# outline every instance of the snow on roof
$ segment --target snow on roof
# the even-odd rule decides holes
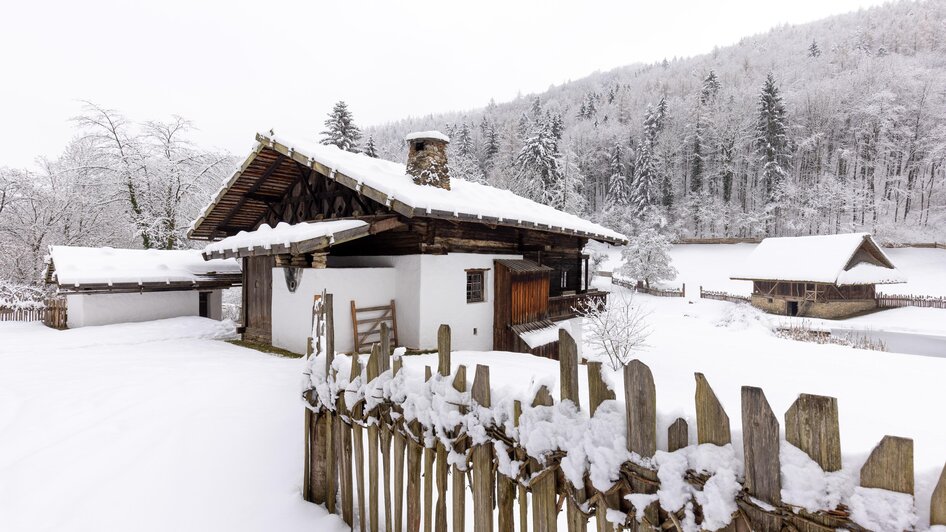
[[[410,133],[405,136],[405,141],[410,141],[420,139],[434,139],[443,141],[449,143],[450,140],[448,136],[439,131],[433,130],[429,131],[414,132]]]
[[[216,252],[235,251],[242,249],[249,249],[260,248],[268,250],[277,245],[288,247],[296,243],[323,237],[333,239],[335,234],[362,227],[367,228],[369,224],[361,220],[330,220],[315,222],[305,222],[294,224],[280,222],[274,227],[265,224],[251,232],[241,231],[238,234],[210,244],[204,248],[204,254],[210,254]]]
[[[743,266],[732,275],[733,279],[815,282],[842,285],[867,284],[884,284],[905,282],[905,278],[878,246],[869,233],[853,233],[847,234],[798,237],[765,238],[749,256]],[[891,265],[891,267],[860,261],[850,264],[861,246],[867,246],[881,261]]]
[[[258,149],[279,144],[286,147],[291,154],[297,154],[329,168],[332,174],[339,172],[357,181],[359,191],[362,186],[368,186],[386,195],[390,204],[396,201],[429,215],[432,211],[452,213],[454,217],[469,216],[506,225],[522,225],[536,229],[581,234],[585,236],[619,242],[628,241],[624,235],[579,217],[517,195],[509,191],[452,177],[450,190],[415,183],[403,164],[345,151],[330,145],[322,145],[315,141],[302,141],[266,133],[258,133]],[[238,172],[218,191],[216,198],[191,225],[191,232],[206,217],[238,177]]]
[[[62,246],[50,246],[48,269],[52,268],[52,279],[61,287],[88,285],[102,285],[161,283],[197,283],[216,280],[221,275],[241,275],[240,263],[232,259],[205,261],[199,250],[149,250]]]

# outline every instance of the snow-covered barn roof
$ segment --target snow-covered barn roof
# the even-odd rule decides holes
[[[451,180],[450,190],[416,184],[406,172],[406,165],[345,151],[311,141],[293,140],[269,133],[257,133],[257,145],[233,175],[225,182],[212,201],[192,225],[188,234],[190,238],[211,240],[222,235],[234,235],[239,229],[251,229],[269,212],[268,199],[281,196],[298,183],[298,167],[314,170],[407,218],[427,217],[515,227],[579,236],[616,244],[627,243],[625,236],[590,221],[519,196],[509,191],[455,178]]]
[[[764,239],[750,255],[740,269],[732,275],[731,279],[752,280],[808,282],[841,285],[885,284],[906,282],[906,279],[868,233],[853,233],[849,234],[771,238]]]
[[[292,224],[282,222],[273,227],[265,224],[253,231],[242,231],[238,234],[210,244],[204,247],[203,255],[206,259],[287,253],[298,254],[324,249],[334,244],[338,244],[370,235],[371,225],[363,220],[342,219]]]
[[[158,250],[118,249],[107,247],[50,246],[45,276],[47,283],[56,284],[61,292],[84,293],[97,292],[179,290],[205,288],[225,288],[240,284],[242,280],[241,265],[234,259],[205,261],[200,250]]]

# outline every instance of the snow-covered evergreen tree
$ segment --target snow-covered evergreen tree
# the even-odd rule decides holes
[[[769,73],[766,78],[758,100],[758,114],[756,128],[756,144],[761,159],[762,167],[760,178],[764,189],[766,203],[774,202],[780,186],[785,177],[788,154],[786,111],[773,75]]]
[[[526,140],[515,161],[519,177],[529,183],[529,189],[536,191],[534,199],[542,199],[548,191],[554,188],[559,178],[560,173],[558,160],[559,156],[558,146],[550,126],[547,124],[542,126],[530,137]]]
[[[462,156],[467,157],[472,157],[474,153],[475,148],[470,127],[465,121],[456,129],[455,133],[451,135],[452,142],[456,147],[456,152]]]
[[[672,243],[666,221],[663,216],[652,209],[647,213],[637,229],[630,237],[629,243],[622,252],[624,263],[622,274],[642,282],[649,288],[654,283],[674,278],[678,273],[672,265],[670,250]]]
[[[343,150],[353,152],[358,152],[358,142],[361,137],[361,132],[354,122],[353,116],[344,101],[339,101],[335,105],[324,123],[326,129],[320,133],[324,137],[319,141],[324,145],[333,145]]]
[[[821,54],[820,48],[815,40],[812,41],[808,48],[808,57],[815,58],[819,57]]]
[[[362,153],[368,156],[373,158],[377,158],[378,156],[377,150],[374,141],[373,136],[369,135],[367,139],[364,147]]]
[[[624,208],[631,204],[632,196],[632,192],[629,180],[626,174],[621,146],[616,144],[612,148],[610,155],[609,162],[608,197],[608,204],[613,207]]]

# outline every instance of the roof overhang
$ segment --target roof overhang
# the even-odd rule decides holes
[[[628,240],[612,236],[529,221],[431,209],[417,209],[404,202],[299,152],[293,148],[263,134],[256,134],[257,145],[238,169],[218,192],[210,204],[194,222],[188,233],[188,238],[199,240],[210,240],[235,234],[240,230],[252,230],[263,220],[270,208],[267,202],[283,197],[304,175],[305,171],[314,171],[343,186],[407,218],[420,217],[479,223],[491,226],[505,226],[570,235],[618,245],[625,245]]]

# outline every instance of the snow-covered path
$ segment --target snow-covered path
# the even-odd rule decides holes
[[[340,521],[317,506],[303,502],[299,493],[302,469],[302,408],[298,398],[301,361],[275,357],[214,340],[233,329],[203,318],[179,318],[148,323],[54,331],[36,324],[0,323],[0,531],[213,530],[244,531],[345,530]]]

